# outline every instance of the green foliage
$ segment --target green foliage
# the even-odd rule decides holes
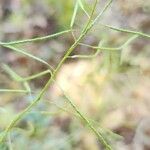
[[[33,39],[28,39],[10,42],[0,42],[1,46],[22,54],[26,56],[31,59],[33,59],[47,66],[48,66],[48,70],[46,70],[37,74],[27,77],[22,77],[13,71],[9,66],[5,65],[3,66],[5,70],[10,76],[11,78],[17,82],[23,83],[25,88],[25,90],[3,89],[0,90],[0,92],[22,92],[26,93],[31,92],[30,86],[29,86],[28,82],[33,79],[41,77],[44,75],[49,74],[49,78],[45,86],[41,90],[38,94],[36,98],[32,100],[32,102],[14,118],[6,128],[0,138],[0,142],[1,144],[4,148],[3,144],[11,130],[15,127],[18,122],[23,119],[23,117],[31,111],[42,98],[51,84],[54,83],[60,88],[67,101],[70,105],[74,111],[76,116],[80,118],[84,123],[96,136],[101,143],[107,150],[111,150],[112,148],[110,144],[106,139],[108,138],[94,127],[92,121],[85,116],[80,110],[73,102],[63,89],[55,80],[58,72],[64,63],[68,58],[92,58],[96,57],[99,53],[99,52],[103,52],[107,54],[106,60],[107,65],[111,65],[112,64],[116,66],[116,56],[120,55],[120,51],[132,41],[136,39],[138,37],[150,38],[150,36],[147,34],[141,32],[137,32],[124,29],[120,29],[106,25],[103,26],[120,32],[130,33],[128,34],[133,34],[133,36],[131,37],[124,43],[120,46],[116,47],[102,47],[101,43],[97,46],[93,46],[87,45],[82,43],[82,41],[87,34],[102,16],[104,13],[109,7],[112,2],[112,0],[108,1],[105,6],[99,14],[94,19],[94,15],[96,8],[97,4],[97,0],[95,0],[92,11],[91,11],[90,15],[89,15],[84,6],[83,2],[80,0],[77,1],[74,7],[74,11],[72,11],[73,9],[73,4],[72,0],[67,1],[61,0],[57,6],[56,4],[56,8],[62,16],[61,15],[62,20],[60,20],[61,24],[66,24],[68,26],[71,17],[71,19],[70,27],[71,29],[64,31],[51,35],[40,37]],[[88,20],[81,32],[79,36],[75,41],[70,47],[70,48],[66,50],[65,54],[58,64],[56,68],[54,69],[46,62],[40,58],[33,55],[29,53],[22,49],[16,47],[17,44],[22,44],[39,41],[47,40],[71,31],[74,32],[74,29],[73,31],[75,21],[79,7],[84,11],[84,13],[88,16]],[[96,51],[94,54],[90,55],[80,55],[70,56],[70,55],[75,49],[78,45],[83,45],[95,49]],[[113,62],[109,60],[112,58],[112,54],[115,55]],[[51,3],[57,4],[55,0],[50,0]],[[69,15],[73,13],[72,17]],[[118,64],[118,59],[117,61],[117,66]],[[72,13],[69,12],[74,12]]]

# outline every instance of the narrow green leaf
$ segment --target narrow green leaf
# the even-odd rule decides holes
[[[9,42],[0,42],[0,45],[12,45],[21,44],[33,42],[41,41],[49,39],[51,39],[58,36],[63,34],[66,33],[70,32],[72,30],[66,30],[64,31],[63,31],[53,34],[41,37],[34,38],[30,39],[21,40]]]
[[[98,15],[91,24],[92,27],[98,20],[99,20],[109,7],[111,4],[113,0],[109,0],[106,4],[104,8],[103,8],[101,12],[100,10],[100,13]]]
[[[13,89],[0,89],[0,92],[4,92],[8,93],[6,92],[13,93],[25,93],[29,92],[25,90]]]
[[[65,98],[70,105],[79,116],[84,122],[93,132],[103,144],[107,150],[112,150],[111,146],[109,145],[105,139],[105,137],[103,137],[102,133],[98,131],[97,130],[93,125],[91,121],[85,116],[87,115],[84,115],[74,103],[72,99],[68,96],[61,86],[62,85],[58,85],[60,84],[58,83],[54,80],[53,80],[58,87],[62,92]]]
[[[80,7],[88,17],[89,19],[90,17],[90,16],[86,10],[83,4],[82,0],[77,0],[79,4]]]
[[[30,93],[31,93],[31,89],[28,83],[29,82],[25,82],[23,83],[26,90]]]
[[[4,64],[3,64],[2,68],[3,66],[3,68],[9,75],[13,80],[18,81],[22,80],[22,77],[21,77],[12,70],[8,65]]]
[[[40,58],[37,57],[29,53],[24,51],[25,50],[21,50],[13,46],[5,45],[2,46],[5,47],[17,52],[25,55],[29,57],[42,63],[46,65],[52,69],[52,67],[45,61]]]
[[[32,75],[28,77],[23,78],[22,81],[27,81],[32,80],[38,78],[47,74],[50,74],[52,77],[52,74],[50,70],[45,70],[45,71]]]
[[[109,29],[117,31],[126,33],[135,34],[146,38],[150,38],[150,35],[139,31],[135,31],[121,28],[118,28],[113,26],[102,24],[100,25],[103,25],[105,27],[109,28]]]
[[[73,13],[70,26],[72,28],[74,24],[77,13],[79,5],[78,6],[78,1],[76,1],[76,2]]]
[[[106,47],[100,46],[100,47],[88,45],[89,44],[79,43],[79,45],[81,45],[94,49],[98,49],[112,51],[116,51],[121,50],[131,43],[133,41],[138,37],[140,36],[138,35],[134,35],[132,36],[128,39],[127,40],[126,42],[121,45],[117,47]]]

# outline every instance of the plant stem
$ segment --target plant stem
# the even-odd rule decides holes
[[[70,32],[72,30],[66,30],[64,31],[63,31],[53,34],[41,37],[34,38],[30,39],[21,40],[8,42],[0,42],[0,45],[4,46],[5,45],[10,45],[23,44],[28,43],[41,41],[53,38],[63,34],[66,33]]]
[[[49,86],[55,78],[59,70],[64,63],[65,61],[71,53],[77,46],[85,36],[87,33],[93,26],[96,22],[94,19],[94,23],[92,20],[96,6],[97,2],[97,0],[95,0],[95,2],[89,19],[87,23],[83,29],[80,36],[78,38],[73,44],[66,52],[64,56],[57,66],[55,70],[53,71],[51,76],[50,77],[50,78],[44,87],[38,95],[36,99],[34,99],[30,105],[16,116],[5,130],[3,135],[2,135],[0,139],[0,143],[2,143],[6,137],[9,131],[16,125],[19,120],[35,106],[41,99],[45,92],[48,88]],[[96,130],[91,124],[80,112],[71,101],[70,103],[75,110],[85,121],[88,125],[105,147],[108,150],[112,150],[111,148],[103,138],[101,134],[99,134]],[[108,7],[112,1],[113,0],[110,0],[107,4],[102,11],[101,15],[100,16],[103,14]],[[30,39],[32,40],[24,40],[24,43],[27,42],[36,41],[33,39],[34,40]],[[21,43],[23,43],[19,41],[17,44]],[[12,44],[16,44],[17,43],[10,43]],[[38,39],[38,40],[42,40],[40,39]],[[3,44],[1,43],[0,43],[1,45]],[[37,38],[36,40],[37,42]]]

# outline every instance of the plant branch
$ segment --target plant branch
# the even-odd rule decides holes
[[[30,39],[21,40],[8,42],[0,42],[0,45],[2,46],[6,45],[4,46],[9,45],[23,44],[28,43],[41,41],[51,39],[58,36],[62,35],[62,34],[70,32],[72,30],[64,30],[66,31],[62,31],[54,34],[41,37],[34,38]]]

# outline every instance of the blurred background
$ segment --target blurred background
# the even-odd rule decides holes
[[[150,55],[150,43],[149,39],[139,37],[120,51],[116,51],[102,50],[97,57],[90,59],[68,59],[59,72],[56,79],[83,114],[89,118],[93,124],[106,138],[115,150],[150,150]],[[37,106],[32,109],[13,129],[7,138],[7,142],[0,147],[3,150],[42,150],[104,150],[95,136],[81,120],[77,118],[75,113],[71,107],[67,102],[62,92],[57,85],[53,84],[47,91],[45,95]],[[12,41],[43,36],[55,33],[69,28],[75,2],[75,0],[0,0],[0,41]],[[150,33],[150,0],[115,0],[110,9],[105,13],[101,19],[86,36],[82,42],[93,46],[97,46],[100,40],[104,46],[113,47],[117,47],[126,41],[130,36],[129,34],[113,31],[100,25],[102,23],[128,29],[141,31],[148,34]],[[22,84],[12,80],[3,68],[3,64],[8,64],[19,76],[26,77],[38,73],[47,69],[46,66],[23,55],[6,48],[0,47],[0,88],[17,89],[23,89]],[[2,132],[14,117],[18,113],[27,107],[40,91],[50,77],[47,75],[31,81],[29,83],[32,93],[28,94],[10,93],[0,92],[0,131]],[[44,41],[19,45],[20,48],[46,61],[55,68],[69,47],[75,41],[69,32],[56,38]],[[88,18],[80,8],[74,26],[74,33],[77,38],[84,25]],[[92,54],[96,51],[83,45],[77,47],[71,55],[87,55]],[[91,11],[94,0],[83,0],[86,10]],[[98,3],[97,10],[97,15],[103,7],[106,1],[102,0]]]

